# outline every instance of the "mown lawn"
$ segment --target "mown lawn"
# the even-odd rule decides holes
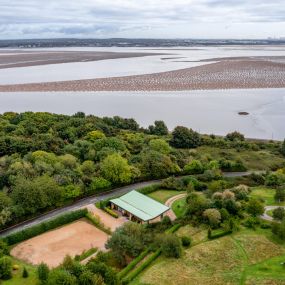
[[[185,210],[186,201],[186,197],[183,198],[178,200],[177,200],[173,203],[171,208],[172,208],[173,211],[178,218],[182,216]]]
[[[275,243],[273,239],[269,238],[271,235],[270,230],[259,230],[255,231],[243,228],[240,232],[211,241],[207,240],[207,230],[200,228],[196,229],[188,225],[179,229],[177,233],[179,236],[189,234],[192,238],[194,245],[190,248],[185,250],[181,259],[168,259],[161,256],[148,268],[131,283],[133,285],[141,285],[145,284],[154,285],[158,284],[173,285],[218,285],[222,284],[233,285],[285,284],[285,268],[282,264],[285,260],[285,248],[284,244]]]
[[[284,206],[285,204],[285,202],[279,203],[278,203],[274,200],[275,190],[275,189],[263,187],[254,187],[251,192],[250,195],[251,197],[256,198],[262,198],[265,202],[266,205],[277,205]]]
[[[13,260],[13,265],[16,264],[20,266],[19,270],[13,271],[13,278],[4,282],[3,280],[1,284],[6,285],[37,285],[39,281],[38,281],[36,273],[36,267],[25,263],[14,258],[12,258]],[[23,269],[25,266],[29,274],[28,278],[23,278],[22,275]]]
[[[184,193],[185,193],[184,191],[170,190],[160,189],[156,191],[149,194],[147,195],[150,197],[159,202],[163,203],[163,204],[170,198],[179,194]]]

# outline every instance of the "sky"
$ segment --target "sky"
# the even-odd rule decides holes
[[[236,39],[241,38],[245,39],[249,38],[254,39],[272,37],[285,37],[285,0],[160,0],[0,0],[0,39],[50,38],[109,38],[113,37],[136,38],[195,38],[204,39],[227,38]]]

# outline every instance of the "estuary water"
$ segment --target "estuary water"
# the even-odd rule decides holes
[[[186,126],[202,133],[224,135],[232,131],[238,131],[250,138],[271,139],[283,140],[285,136],[285,89],[238,89],[234,90],[212,90],[168,92],[46,92],[0,93],[0,113],[9,111],[22,112],[26,111],[43,112],[43,111],[64,114],[73,114],[78,111],[82,111],[88,114],[93,114],[97,116],[118,116],[136,119],[140,125],[146,127],[156,120],[164,120],[171,130],[178,125]],[[242,116],[237,113],[247,111],[250,115]]]

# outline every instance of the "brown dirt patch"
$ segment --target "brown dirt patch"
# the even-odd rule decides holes
[[[106,78],[102,78],[86,80],[81,80],[28,84],[10,85],[4,85],[0,86],[0,92],[45,91],[171,91],[188,90],[211,89],[256,88],[285,88],[285,64],[277,62],[255,59],[257,60],[224,60],[220,62],[201,66],[173,71],[150,74],[133,76]]]
[[[99,209],[92,204],[87,206],[88,211],[92,213],[94,215],[100,218],[101,222],[107,227],[105,228],[110,228],[112,232],[116,230],[115,229],[121,226],[126,222],[129,220],[125,217],[122,217],[122,216],[116,219],[105,212]]]
[[[67,254],[74,256],[81,253],[85,250],[95,247],[100,249],[104,249],[104,246],[108,238],[107,234],[99,230],[84,219],[82,219],[62,227],[40,235],[16,245],[11,251],[11,255],[32,264],[36,265],[44,262],[51,267],[55,267],[59,265]]]

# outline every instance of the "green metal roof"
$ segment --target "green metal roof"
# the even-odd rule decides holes
[[[142,220],[145,221],[151,220],[157,217],[168,210],[170,208],[134,190],[118,198],[110,200],[110,202],[114,203],[116,205],[132,214]]]

